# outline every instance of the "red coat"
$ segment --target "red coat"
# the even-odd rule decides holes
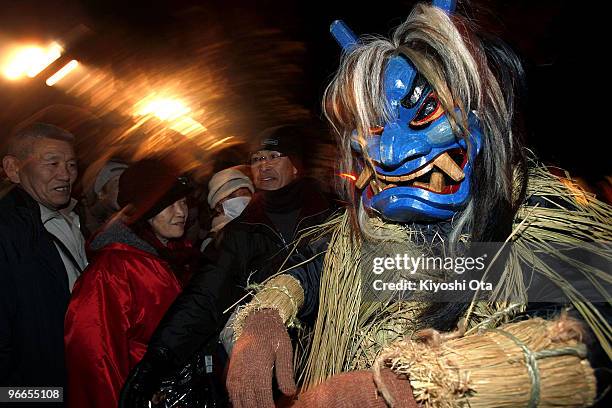
[[[130,371],[145,353],[149,339],[164,314],[181,290],[179,282],[166,263],[152,253],[124,243],[108,244],[97,252],[94,260],[75,284],[65,321],[65,343],[68,378],[68,407],[81,408],[93,407],[108,408],[117,406],[120,391]]]

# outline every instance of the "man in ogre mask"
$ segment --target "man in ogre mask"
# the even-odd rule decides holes
[[[589,207],[577,201],[575,193],[540,166],[529,169],[515,124],[514,89],[522,73],[517,57],[500,42],[484,38],[469,21],[453,13],[454,1],[440,0],[431,5],[419,4],[389,40],[377,37],[361,42],[339,21],[331,29],[344,50],[341,66],[325,94],[326,115],[338,132],[342,172],[355,174],[356,182],[343,185],[347,200],[355,204],[343,215],[319,229],[331,237],[321,270],[297,269],[271,279],[238,316],[234,325],[237,337],[230,363],[227,385],[234,407],[273,407],[272,376],[286,395],[296,392],[295,377],[307,391],[301,394],[295,406],[316,407],[457,406],[493,406],[504,400],[517,407],[560,402],[572,407],[592,404],[597,396],[596,379],[583,351],[611,350],[609,334],[599,329],[607,325],[601,314],[572,288],[528,248],[546,251],[550,237],[579,246],[592,236],[584,231],[595,227],[601,240],[610,241],[609,219],[612,209],[601,202]],[[392,295],[376,303],[361,290],[368,250],[387,256],[388,243],[400,244],[408,254],[447,253],[451,259],[472,242],[509,242],[513,244],[491,297],[474,301],[436,303],[433,295],[425,290],[416,293],[418,301],[395,301]],[[509,379],[512,359],[506,358],[485,373],[477,370],[482,365],[455,356],[478,355],[477,331],[486,329],[491,349],[507,343],[529,367]],[[524,290],[530,278],[524,271],[536,271],[558,283],[567,299],[544,312]],[[293,351],[286,328],[305,316],[305,310],[317,316],[294,376]],[[552,317],[573,303],[595,332],[589,343],[583,335],[586,326],[567,315],[545,321],[534,316]],[[604,284],[600,270],[573,263],[590,281]],[[567,364],[556,389],[555,371],[545,364]],[[544,343],[535,344],[532,335],[542,328]],[[511,381],[523,381],[521,387],[506,386]],[[600,252],[609,266],[610,252]],[[503,325],[519,316],[525,321]]]

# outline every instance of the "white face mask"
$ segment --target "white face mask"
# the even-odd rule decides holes
[[[227,200],[222,203],[223,210],[225,215],[230,218],[233,219],[239,216],[249,203],[252,198],[242,196],[233,198]]]

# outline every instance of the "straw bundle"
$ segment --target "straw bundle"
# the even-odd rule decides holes
[[[292,326],[297,314],[304,301],[304,292],[298,280],[290,275],[283,274],[272,277],[254,297],[250,303],[238,311],[236,318],[232,326],[234,330],[234,340],[238,339],[242,333],[245,319],[255,311],[265,309],[274,309],[278,311],[283,323]]]
[[[581,343],[582,327],[574,320],[562,317],[555,321],[549,321],[537,318],[510,324],[473,335],[452,339],[441,343],[422,341],[405,341],[397,343],[382,354],[374,368],[378,372],[381,365],[390,367],[396,372],[408,376],[416,401],[426,407],[580,407],[592,405],[596,394],[596,384],[593,370],[586,359],[586,347]],[[392,406],[392,401],[379,377],[375,376],[381,392]]]
[[[324,263],[324,271],[320,285],[320,304],[316,324],[308,343],[305,347],[308,351],[300,359],[298,366],[304,369],[299,369],[298,380],[307,387],[318,384],[330,376],[342,372],[346,363],[348,352],[358,325],[359,313],[359,308],[361,304],[359,251],[353,250],[360,247],[360,243],[353,234],[349,216],[346,212],[340,218],[340,222],[332,233],[328,250]]]

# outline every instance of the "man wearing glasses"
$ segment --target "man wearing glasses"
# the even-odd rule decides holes
[[[241,215],[227,225],[219,249],[216,262],[204,266],[202,272],[194,275],[189,284],[168,311],[153,335],[146,355],[130,375],[123,389],[120,407],[135,407],[150,400],[159,385],[159,379],[178,369],[188,361],[197,350],[217,336],[228,318],[234,305],[248,300],[246,286],[262,282],[280,270],[314,258],[313,248],[306,239],[298,239],[301,231],[325,221],[331,213],[329,203],[313,180],[302,176],[304,170],[303,155],[308,138],[303,127],[292,125],[285,125],[266,130],[259,136],[250,156],[250,164],[256,193]]]

